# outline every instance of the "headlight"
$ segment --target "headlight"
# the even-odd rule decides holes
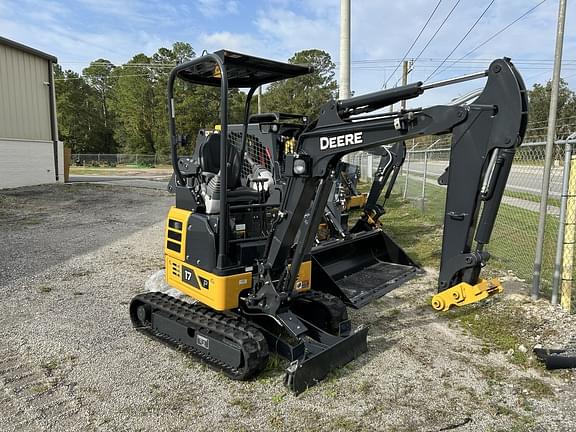
[[[302,175],[306,174],[306,161],[302,159],[296,159],[295,161],[294,159],[293,170],[294,174],[298,175]]]

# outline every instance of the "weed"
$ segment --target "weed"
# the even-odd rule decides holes
[[[38,292],[43,293],[49,293],[53,290],[52,289],[50,286],[46,285],[39,285],[38,288]]]
[[[51,360],[41,364],[40,366],[48,372],[50,372],[58,368],[59,364],[57,360]]]
[[[50,389],[50,385],[46,383],[42,384],[40,384],[34,385],[31,389],[33,392],[37,394],[42,393]]]
[[[495,410],[497,415],[513,416],[516,415],[516,412],[510,408],[504,405],[501,405],[497,404],[493,407]]]
[[[286,396],[286,393],[281,393],[273,395],[271,399],[274,404],[278,404],[282,402]]]
[[[516,380],[517,385],[526,390],[532,395],[538,398],[549,398],[554,396],[554,392],[551,386],[546,383],[538,378],[528,377],[524,377]]]
[[[326,396],[333,399],[337,397],[338,396],[338,392],[335,386],[332,386],[328,388],[324,392]]]
[[[370,393],[374,386],[373,382],[372,382],[368,380],[363,380],[358,386],[358,391],[361,393],[366,395]]]
[[[278,414],[274,414],[269,417],[270,424],[271,424],[273,428],[280,430],[284,430],[284,419]]]
[[[519,345],[529,345],[529,341],[525,341],[521,333],[522,328],[521,323],[525,323],[526,319],[520,310],[510,305],[499,305],[503,307],[496,308],[492,306],[500,303],[496,299],[490,304],[484,303],[482,304],[470,305],[464,308],[459,308],[443,313],[447,318],[456,320],[471,334],[485,342],[484,347],[488,349],[491,346],[495,347],[502,351],[506,352],[512,350],[511,362],[524,367],[530,366],[534,363],[527,354],[517,350]]]
[[[231,406],[237,407],[244,411],[249,412],[253,412],[256,408],[255,404],[251,401],[243,398],[235,398],[230,401],[229,404]]]
[[[276,354],[272,353],[269,357],[266,367],[264,371],[265,372],[275,372],[282,371],[284,368],[284,361],[281,357]]]
[[[478,365],[477,368],[487,380],[489,384],[498,384],[506,380],[507,376],[507,371],[501,368],[493,366],[487,365]]]
[[[342,416],[337,416],[331,420],[328,430],[343,431],[363,431],[367,429],[359,422],[349,418]]]

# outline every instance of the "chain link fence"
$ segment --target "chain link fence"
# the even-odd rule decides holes
[[[170,165],[170,155],[127,154],[72,154],[72,166],[93,167],[114,167],[121,166],[144,167],[153,167],[161,165]]]
[[[542,181],[545,157],[545,142],[524,143],[517,151],[490,243],[487,249],[492,255],[491,264],[512,274],[528,283],[532,281],[537,234]],[[438,179],[449,165],[450,149],[446,145],[450,141],[446,137],[410,146],[400,174],[393,189],[397,196],[413,204],[428,218],[438,224],[443,224],[446,187],[438,185]],[[559,140],[554,147],[552,168],[551,172],[541,280],[541,286],[546,296],[549,294],[552,286],[556,253],[563,180],[565,141]],[[361,171],[361,180],[370,183],[379,162],[379,157],[365,152],[358,152],[349,155],[349,162],[359,166]]]

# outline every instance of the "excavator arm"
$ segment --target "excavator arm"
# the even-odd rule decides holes
[[[295,153],[287,156],[286,163],[287,182],[277,221],[270,236],[265,255],[259,266],[259,280],[247,304],[267,314],[276,315],[293,291],[301,263],[312,247],[315,233],[328,199],[338,161],[346,154],[423,136],[452,133],[450,168],[443,178],[447,185],[447,191],[439,282],[439,294],[451,289],[457,290],[449,295],[458,303],[458,294],[467,295],[464,285],[475,288],[486,282],[479,279],[480,270],[490,257],[483,247],[489,240],[516,149],[522,143],[527,123],[527,97],[524,83],[510,59],[496,59],[486,72],[424,86],[421,82],[390,90],[386,90],[342,101],[332,101],[322,107],[318,121],[310,124],[300,136]],[[465,106],[441,105],[391,113],[360,116],[401,100],[416,97],[428,89],[484,76],[488,77],[484,90],[474,102]],[[441,297],[433,307],[444,310],[451,300]]]
[[[390,196],[403,163],[406,155],[406,145],[404,141],[399,141],[389,148],[383,147],[371,152],[381,156],[378,167],[374,176],[375,178],[371,186],[362,214],[350,231],[353,233],[365,231],[368,231],[379,225],[379,219],[385,212],[384,204]],[[384,198],[384,202],[380,205],[378,201],[387,183],[388,184]]]

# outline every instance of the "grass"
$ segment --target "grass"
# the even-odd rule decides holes
[[[492,304],[473,304],[463,308],[458,308],[442,313],[448,318],[458,321],[465,330],[475,337],[481,340],[489,347],[493,347],[504,352],[512,351],[511,362],[524,367],[534,366],[538,364],[532,359],[528,353],[523,352],[518,349],[519,345],[530,346],[530,342],[521,331],[531,324],[526,321],[526,316],[518,309],[511,305],[500,304],[498,310],[486,310],[499,301],[494,299]],[[501,371],[493,368],[480,368],[481,373],[490,381],[501,382],[503,377]]]
[[[39,285],[38,288],[38,292],[43,293],[49,293],[53,290],[52,289],[50,286],[46,285]]]
[[[551,386],[540,379],[531,377],[524,377],[516,380],[516,384],[523,389],[528,391],[530,395],[539,399],[546,398],[551,398],[555,396],[554,391]]]
[[[74,166],[70,167],[70,175],[89,175],[106,176],[111,175],[115,176],[141,174],[141,173],[152,174],[158,173],[160,175],[169,174],[170,167],[167,165],[160,165],[153,167],[138,166],[134,165],[134,166],[104,167],[76,167]]]
[[[489,265],[501,270],[511,271],[520,278],[530,283],[532,278],[538,223],[538,214],[530,210],[502,203],[500,207],[490,242],[486,248],[492,255]],[[445,209],[446,188],[430,184],[426,184],[424,204],[421,200],[411,201],[412,210],[404,213],[394,213],[390,212],[381,219],[385,225],[385,229],[394,233],[401,246],[409,244],[415,239],[408,237],[406,242],[402,239],[404,230],[416,225],[416,231],[420,227],[433,227],[437,229],[437,243],[434,247],[440,248],[442,226]],[[542,267],[542,285],[547,292],[550,288],[553,270],[556,239],[558,228],[558,219],[554,216],[547,216],[545,233],[544,252]],[[421,182],[411,176],[408,183],[407,197],[421,196]],[[406,206],[398,191],[386,205],[387,208],[396,207],[402,208]],[[506,194],[524,199],[531,194],[512,192],[507,191]],[[435,245],[427,244],[429,239],[423,237],[423,244],[416,247],[420,249],[429,249]],[[405,178],[399,177],[397,183],[396,192],[405,187]],[[404,221],[402,217],[411,219]]]
[[[271,401],[275,404],[279,404],[283,401],[286,396],[286,395],[285,391],[284,393],[280,393],[276,394],[271,397]]]
[[[34,385],[31,389],[35,394],[38,394],[43,393],[50,389],[50,385],[48,384],[36,384],[38,385]]]
[[[48,372],[51,372],[58,368],[59,364],[56,360],[51,360],[41,364],[40,366]]]
[[[263,371],[257,376],[257,380],[264,382],[270,381],[271,378],[276,376],[284,371],[287,365],[287,363],[283,358],[278,355],[274,353],[270,353],[267,364]]]
[[[230,401],[229,404],[231,406],[237,407],[246,412],[252,412],[254,411],[256,407],[254,403],[250,400],[243,398],[235,398]]]
[[[542,197],[539,195],[527,192],[520,192],[516,191],[506,190],[504,194],[507,196],[520,199],[531,202],[540,203]],[[548,196],[548,206],[560,207],[560,199]]]
[[[427,189],[426,213],[422,213],[421,209],[402,198],[400,194],[394,194],[386,204],[387,213],[381,219],[385,230],[393,238],[417,261],[423,265],[439,268],[445,196],[445,189],[431,185]],[[519,345],[530,346],[530,342],[521,331],[529,324],[521,311],[510,305],[500,304],[496,297],[488,304],[470,305],[465,308],[458,308],[444,313],[446,317],[456,321],[472,335],[483,341],[482,354],[487,354],[494,349],[506,352],[512,350],[511,362],[526,367],[535,364],[528,354],[518,350]],[[502,203],[488,249],[493,257],[489,262],[489,268],[499,270],[512,270],[514,274],[527,280],[531,279],[537,227],[537,213]],[[553,217],[548,217],[545,240],[545,251],[555,251],[555,235],[559,222]],[[553,261],[545,258],[543,265],[543,281],[551,276]],[[490,370],[481,370],[488,380],[498,381],[500,371]],[[490,308],[491,312],[487,314],[486,307]],[[398,184],[404,184],[399,179]],[[527,323],[522,326],[517,323]]]

